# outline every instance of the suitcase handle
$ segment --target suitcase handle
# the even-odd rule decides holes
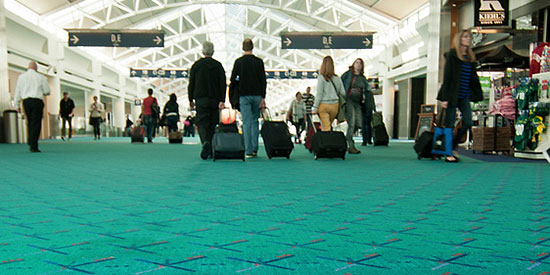
[[[308,114],[309,121],[311,122],[310,124],[314,131],[314,133],[317,133],[317,128],[316,128],[314,123],[313,122],[312,115],[310,114]]]
[[[264,121],[271,121],[272,119],[271,113],[269,108],[266,106],[262,112],[261,110],[261,116]],[[267,113],[267,117],[266,115]]]

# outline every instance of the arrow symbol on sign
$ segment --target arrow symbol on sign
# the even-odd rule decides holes
[[[284,44],[288,47],[292,44],[292,40],[290,40],[287,36],[284,42]]]
[[[160,45],[162,42],[162,38],[161,38],[158,36],[157,36],[153,39],[153,43],[154,42],[158,45]]]
[[[132,76],[134,76],[138,73],[134,70],[132,70],[131,73]]]
[[[75,35],[72,35],[72,38],[70,38],[70,41],[74,43],[72,44],[76,44],[75,45],[79,42],[79,38]]]
[[[368,38],[364,38],[366,39],[362,42],[365,46],[366,47],[368,47],[371,43],[371,42]]]

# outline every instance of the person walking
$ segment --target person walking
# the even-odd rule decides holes
[[[127,117],[125,127],[125,132],[126,136],[130,136],[132,127],[133,123],[134,124],[130,118],[130,115],[127,115]]]
[[[323,58],[323,59],[317,84],[317,92],[312,110],[312,115],[318,115],[321,121],[322,131],[330,131],[332,123],[338,114],[339,107],[338,94],[344,96],[345,96],[345,90],[341,78],[336,75],[334,71],[334,62],[330,55]]]
[[[27,117],[28,143],[30,151],[34,153],[41,152],[38,148],[38,140],[40,135],[41,129],[44,105],[43,98],[51,93],[47,78],[37,72],[37,64],[31,61],[28,65],[28,70],[19,76],[16,86],[14,99],[17,106],[17,111],[21,114],[21,101],[23,102],[23,106],[26,117]]]
[[[247,158],[256,157],[258,152],[259,122],[260,112],[266,107],[265,100],[267,84],[263,60],[253,55],[253,50],[254,46],[252,40],[248,38],[243,41],[242,48],[244,55],[235,61],[230,79],[231,83],[238,83],[237,89],[239,97],[239,105],[242,116],[243,124],[243,132],[245,144],[245,155]]]
[[[220,110],[225,109],[226,86],[227,88],[225,73],[224,69],[221,63],[212,58],[214,51],[214,44],[206,40],[203,45],[202,53],[204,57],[196,61],[191,67],[189,76],[188,95],[189,103],[192,110],[196,107],[196,122],[202,146],[200,157],[204,160],[212,156],[212,140],[216,126],[219,121]]]
[[[64,92],[63,94],[63,98],[60,102],[60,112],[59,116],[62,120],[62,126],[61,139],[65,141],[66,131],[66,123],[68,123],[68,140],[72,140],[72,119],[74,116],[74,110],[75,106],[74,102],[69,96],[68,92]]]
[[[93,100],[94,102],[91,104],[89,109],[90,113],[90,125],[93,125],[94,140],[96,140],[100,139],[101,135],[100,130],[100,125],[102,121],[102,115],[104,112],[104,107],[102,103],[98,101],[98,97],[94,95]]]
[[[376,105],[372,88],[370,82],[367,89],[365,92],[365,100],[362,106],[362,146],[367,146],[367,144],[372,145],[373,143],[372,138],[373,140],[372,129],[372,122],[373,114],[376,110]]]
[[[163,109],[163,114],[166,118],[166,125],[168,129],[168,133],[174,132],[179,130],[178,129],[177,124],[179,120],[179,106],[177,102],[177,97],[175,93],[172,93],[169,100],[165,105]]]
[[[296,97],[291,103],[289,108],[287,112],[287,121],[291,121],[291,123],[295,126],[296,130],[296,134],[295,141],[296,145],[301,143],[301,134],[305,127],[306,113],[306,104],[302,99],[302,95],[300,92],[296,92]]]
[[[362,127],[363,107],[366,102],[367,91],[371,91],[370,86],[364,75],[364,63],[361,58],[357,58],[349,68],[349,70],[344,73],[341,78],[346,92],[346,119],[348,126],[346,137],[348,141],[349,149],[349,154],[359,154],[360,152],[356,147],[353,138],[354,135],[357,130]],[[364,133],[366,129],[362,128]],[[369,93],[372,97],[372,92]]]
[[[315,97],[311,92],[311,87],[308,86],[304,94],[302,94],[302,99],[306,105],[306,120],[307,124],[306,127],[306,131],[313,125],[311,119],[313,104],[314,106]]]
[[[471,32],[468,30],[462,30],[455,35],[450,51],[445,54],[446,58],[443,77],[443,82],[438,94],[437,98],[441,103],[441,107],[446,108],[444,124],[446,128],[453,128],[455,122],[457,108],[462,114],[462,127],[458,130],[456,135],[453,139],[453,156],[446,157],[446,162],[457,162],[458,160],[456,149],[458,145],[458,141],[466,134],[473,125],[472,118],[471,102],[477,102],[483,100],[483,95],[480,83],[475,66],[475,55],[471,48]]]
[[[156,98],[152,96],[153,94],[153,89],[149,88],[147,91],[148,95],[143,101],[142,108],[143,120],[145,127],[148,144],[153,142],[153,134],[156,130],[157,126],[157,121],[159,114],[159,107],[158,102]]]

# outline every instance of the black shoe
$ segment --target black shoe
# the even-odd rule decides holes
[[[373,145],[373,142],[372,141],[368,141],[367,144],[369,145]]]
[[[210,142],[205,142],[202,146],[201,154],[200,155],[201,159],[205,160],[209,158],[208,157],[212,155],[212,152]]]
[[[30,149],[30,151],[34,153],[37,153],[42,152],[38,149]]]
[[[65,141],[65,137],[61,136],[61,138],[64,142]]]
[[[366,142],[362,142],[361,146],[367,146],[367,143]]]

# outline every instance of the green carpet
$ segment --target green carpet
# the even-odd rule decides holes
[[[488,163],[463,157],[459,164],[417,159],[410,143],[393,143],[388,147],[361,147],[363,154],[350,156],[345,160],[315,160],[301,145],[296,148],[290,159],[267,159],[262,147],[258,158],[245,161],[200,161],[198,145],[168,145],[165,140],[155,144],[129,144],[127,139],[107,138],[97,142],[83,138],[72,142],[46,141],[40,143],[41,154],[30,154],[26,145],[0,145],[0,274],[185,274],[193,272],[200,274],[544,274],[550,270],[550,222],[548,206],[550,167],[547,163]]]

